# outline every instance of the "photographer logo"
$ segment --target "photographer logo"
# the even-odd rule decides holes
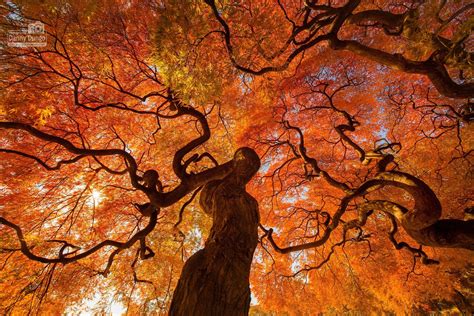
[[[20,30],[8,31],[8,37],[7,44],[11,47],[20,47],[24,48],[31,47],[43,47],[47,46],[47,37],[45,33],[44,24],[41,22],[38,21],[28,24],[27,28],[24,28]]]
[[[44,25],[43,23],[38,21],[39,22],[30,23],[28,26],[28,34],[44,34]]]

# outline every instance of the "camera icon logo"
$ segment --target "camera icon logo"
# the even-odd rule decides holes
[[[43,34],[44,32],[44,24],[41,22],[38,21],[33,23],[28,24],[28,34]]]

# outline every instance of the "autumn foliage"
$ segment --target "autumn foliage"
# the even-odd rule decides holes
[[[211,231],[212,217],[199,204],[200,191],[211,181],[225,179],[237,171],[236,149],[249,146],[259,155],[261,167],[245,189],[259,204],[258,244],[251,264],[250,283],[251,293],[250,315],[303,315],[355,313],[425,313],[441,311],[472,313],[474,309],[473,131],[474,97],[472,35],[474,6],[468,1],[398,1],[197,0],[96,1],[18,0],[0,4],[0,313],[53,315],[86,311],[152,315],[167,314],[185,261],[203,247]],[[13,47],[9,36],[37,20],[43,23],[48,44],[40,47]]]

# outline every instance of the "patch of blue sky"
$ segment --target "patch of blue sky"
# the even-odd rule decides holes
[[[383,94],[379,94],[375,97],[376,101],[381,102],[385,102],[386,96]]]
[[[389,67],[382,64],[377,64],[376,67],[377,70],[383,73],[388,71],[390,69]]]
[[[375,133],[376,136],[381,139],[382,138],[387,138],[388,132],[389,131],[386,127],[382,126],[380,126],[379,130],[376,132]]]
[[[11,9],[11,12],[7,14],[7,18],[13,20],[18,21],[22,21],[23,19],[23,18],[20,14],[19,8],[18,5],[10,1],[8,1],[6,2],[7,6]]]
[[[251,92],[251,90],[249,86],[253,81],[253,77],[250,75],[244,73],[240,73],[238,76],[240,80],[240,84],[239,84],[241,92],[244,94],[247,94]]]
[[[260,168],[260,172],[263,174],[267,173],[270,168],[271,164],[271,160],[267,159],[262,163],[262,164]]]
[[[258,299],[254,296],[253,291],[251,291],[251,300],[250,305],[254,306],[259,304],[259,303]]]
[[[202,238],[202,233],[201,229],[196,226],[197,227],[192,228],[191,231],[191,236],[192,236],[198,240],[201,240]]]
[[[276,227],[272,227],[274,235],[275,233],[275,235],[279,235],[283,232],[282,231],[280,228]]]
[[[302,251],[300,252],[294,252],[290,254],[290,255],[292,259],[292,263],[290,268],[293,273],[295,273],[301,270],[301,269],[309,264],[309,260],[307,256],[306,252]],[[305,282],[308,282],[307,274],[300,274],[295,277]]]
[[[336,81],[337,79],[336,75],[329,66],[323,66],[321,67],[320,67],[318,72],[304,77],[304,82],[308,84],[311,84],[319,80],[325,80]]]
[[[308,195],[309,189],[306,185],[302,187],[298,187],[297,189],[291,190],[291,193],[288,192],[282,199],[282,202],[287,203],[295,203],[298,201],[306,200],[308,199]]]

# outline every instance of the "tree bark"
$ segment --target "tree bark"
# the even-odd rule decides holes
[[[173,296],[169,315],[248,315],[250,300],[249,276],[252,259],[258,240],[258,228],[259,218],[257,201],[245,191],[245,185],[259,168],[260,162],[254,151],[248,148],[241,148],[236,153],[233,161],[234,167],[232,172],[222,180],[213,181],[205,185],[201,193],[200,204],[204,211],[213,218],[213,226],[204,248],[195,253],[185,264]]]
[[[423,245],[435,247],[460,248],[474,250],[474,220],[442,219],[437,221],[433,224],[419,231],[406,229],[407,233],[418,242]]]
[[[414,207],[410,210],[406,209],[395,203],[386,201],[379,201],[371,204],[369,207],[378,208],[396,217],[406,232],[415,240],[420,244],[433,247],[460,248],[474,250],[474,220],[445,219],[441,219],[442,211],[441,203],[436,195],[426,183],[412,175],[406,173],[395,171],[381,172],[375,178],[364,183],[359,189],[357,196],[364,194],[382,186],[394,186],[404,190],[412,196],[415,202]]]

